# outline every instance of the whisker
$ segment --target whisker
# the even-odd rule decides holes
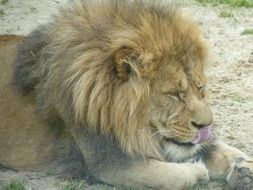
[[[152,138],[160,133],[161,132],[157,131],[151,135]]]

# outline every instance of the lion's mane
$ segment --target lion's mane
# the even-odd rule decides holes
[[[117,140],[123,150],[129,154],[154,155],[159,155],[159,149],[152,139],[153,131],[148,126],[147,114],[143,111],[149,103],[150,86],[158,68],[160,59],[163,52],[161,48],[165,45],[171,48],[170,56],[174,56],[175,49],[179,47],[188,36],[198,32],[194,24],[186,20],[173,8],[155,3],[150,3],[139,1],[132,3],[126,0],[83,1],[68,9],[62,9],[50,24],[45,25],[32,32],[21,46],[18,55],[16,71],[16,82],[23,94],[32,92],[36,98],[39,112],[48,122],[57,118],[62,119],[68,127],[84,127],[90,130],[95,130],[113,137]],[[162,35],[169,35],[171,40],[164,42]],[[139,64],[132,64],[132,58]],[[163,22],[167,23],[166,29]]]

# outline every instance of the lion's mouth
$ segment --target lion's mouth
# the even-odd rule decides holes
[[[212,128],[211,130],[212,126],[210,125],[208,126],[206,126],[202,128],[198,129],[196,136],[194,139],[188,142],[181,142],[177,140],[169,138],[166,138],[165,136],[166,141],[169,142],[176,144],[180,146],[192,146],[197,144],[201,144],[209,141],[212,139]]]
[[[209,125],[207,126],[206,126],[202,128],[198,129],[198,130],[196,137],[190,142],[193,144],[200,144],[208,141],[212,139],[212,127],[213,126]]]

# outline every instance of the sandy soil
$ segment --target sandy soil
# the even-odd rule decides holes
[[[183,11],[191,16],[202,25],[205,36],[209,39],[211,52],[210,60],[210,64],[207,70],[207,74],[209,81],[208,89],[210,93],[209,101],[215,117],[215,124],[216,132],[222,140],[252,155],[253,137],[253,47],[253,35],[241,35],[245,28],[253,28],[253,10],[243,8],[230,10],[230,8],[225,6],[219,6],[215,7],[209,6],[202,6],[192,1],[185,1]],[[23,1],[17,0],[10,0],[6,5],[0,5],[0,34],[26,34],[39,24],[46,22],[50,19],[50,15],[56,11],[56,7],[63,5],[68,0],[46,0],[42,1],[36,0],[27,0]],[[24,172],[0,171],[0,187],[9,180],[13,178],[21,179],[25,182],[27,189],[44,190],[55,190],[62,189],[62,186],[69,182],[44,174]],[[232,11],[233,16],[229,18],[219,16],[223,9]],[[213,182],[209,184],[209,189],[223,189],[220,183]],[[104,189],[105,187],[92,186],[87,189]]]

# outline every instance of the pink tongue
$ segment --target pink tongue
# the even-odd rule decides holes
[[[211,139],[212,135],[211,128],[213,127],[210,125],[205,127],[204,127],[198,130],[198,132],[196,138],[192,141],[190,142],[194,144],[199,144],[209,140]]]

